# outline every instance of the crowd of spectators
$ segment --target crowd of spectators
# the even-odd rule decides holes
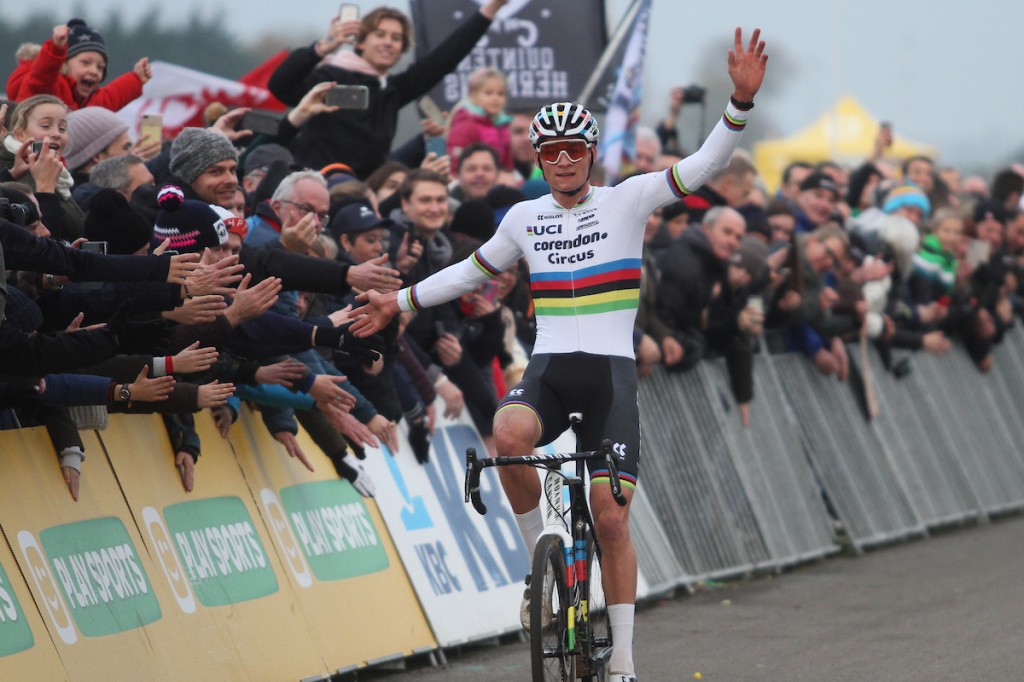
[[[204,128],[187,127],[172,140],[133,139],[116,111],[138,96],[151,74],[147,58],[105,86],[107,53],[101,34],[78,18],[58,27],[42,46],[23,45],[0,112],[0,269],[6,269],[0,325],[0,428],[45,425],[59,455],[61,471],[75,499],[85,453],[78,429],[103,427],[108,412],[161,413],[183,487],[191,491],[202,450],[194,415],[208,409],[222,438],[227,436],[244,400],[257,409],[283,453],[312,468],[296,436],[300,423],[342,476],[368,497],[375,487],[359,463],[367,446],[399,451],[398,424],[404,420],[411,456],[427,462],[438,403],[450,418],[467,411],[489,448],[496,401],[521,378],[536,332],[528,271],[517,265],[457,301],[397,318],[382,334],[362,341],[346,331],[361,291],[396,291],[464,258],[491,237],[510,205],[547,193],[527,136],[532,112],[508,112],[505,76],[486,68],[469,77],[469,91],[445,122],[424,117],[422,134],[396,141],[398,110],[424,96],[470,52],[507,0],[492,0],[454,29],[436,49],[397,72],[393,69],[412,44],[412,25],[403,13],[383,6],[354,21],[332,20],[321,40],[291,52],[269,79],[270,91],[289,107],[273,135],[238,129],[247,109],[228,110]],[[692,370],[703,358],[725,357],[744,422],[754,395],[752,368],[758,352],[801,352],[823,373],[844,381],[850,370],[846,342],[871,342],[897,375],[909,367],[893,349],[945,353],[956,339],[982,372],[993,370],[992,350],[1023,309],[1024,168],[1007,168],[992,180],[964,178],[924,157],[887,159],[891,133],[882,129],[874,156],[854,169],[830,162],[790,164],[774,197],[768,195],[748,154],[737,152],[726,168],[695,193],[649,216],[634,340],[641,377],[660,364],[671,372]],[[662,171],[682,155],[676,121],[685,97],[679,89],[659,129],[639,131],[634,172]],[[364,107],[330,104],[337,86],[365,96]]]

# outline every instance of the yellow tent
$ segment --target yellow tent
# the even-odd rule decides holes
[[[844,96],[836,103],[835,107],[805,129],[787,138],[759,142],[754,145],[753,154],[755,164],[770,193],[774,193],[781,182],[781,175],[786,166],[793,161],[804,161],[814,163],[826,160],[832,160],[844,165],[857,166],[873,154],[875,141],[880,125],[852,96]],[[935,148],[896,135],[887,157],[900,159],[919,154],[935,157]]]

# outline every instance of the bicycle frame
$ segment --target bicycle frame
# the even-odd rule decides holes
[[[618,504],[625,505],[626,501],[622,494],[617,465],[610,441],[605,440],[599,450],[573,453],[532,455],[520,457],[501,457],[478,459],[474,448],[466,449],[467,468],[464,498],[482,514],[486,514],[486,507],[480,498],[479,479],[482,468],[493,466],[526,465],[548,469],[544,482],[545,496],[549,504],[546,527],[541,534],[559,537],[566,567],[565,586],[568,594],[567,615],[566,650],[589,668],[595,663],[595,645],[607,647],[611,642],[597,642],[591,637],[590,618],[588,560],[587,533],[589,528],[594,544],[594,554],[599,560],[601,556],[586,495],[586,462],[599,460],[608,467],[611,492]],[[561,463],[575,461],[576,476],[568,476],[559,470]],[[565,485],[569,487],[569,521],[566,523],[562,490]]]

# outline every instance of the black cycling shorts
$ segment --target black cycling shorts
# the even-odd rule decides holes
[[[498,411],[510,405],[524,406],[532,410],[539,420],[542,431],[539,446],[547,445],[570,427],[569,414],[576,412],[582,413],[582,423],[579,432],[579,447],[584,451],[597,449],[605,438],[610,439],[619,458],[623,486],[634,487],[638,473],[641,446],[636,367],[633,359],[620,356],[604,356],[579,352],[563,354],[539,354],[532,357],[521,381],[504,396],[498,405]],[[599,477],[603,468],[595,463],[590,469],[592,478]]]

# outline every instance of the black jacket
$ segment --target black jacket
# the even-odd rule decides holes
[[[312,46],[293,50],[269,78],[268,89],[283,102],[294,107],[312,87],[322,82],[333,81],[341,85],[363,85],[369,89],[369,107],[364,110],[343,110],[314,117],[299,132],[289,147],[298,161],[313,168],[320,168],[331,163],[342,162],[350,166],[358,177],[365,178],[387,160],[397,126],[399,109],[424,95],[448,74],[453,71],[489,28],[491,22],[479,12],[475,12],[430,53],[413,63],[402,73],[388,75],[384,87],[378,77],[342,69],[332,65],[319,65],[320,59]]]
[[[707,344],[704,334],[705,329],[704,318],[712,298],[716,284],[723,283],[726,273],[726,265],[716,257],[706,236],[700,226],[691,226],[672,242],[660,261],[661,279],[658,286],[656,302],[656,311],[659,318],[672,329],[673,335],[684,348],[684,359],[676,369],[689,369],[705,355]]]

